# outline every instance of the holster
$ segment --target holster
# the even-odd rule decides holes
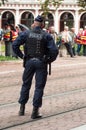
[[[48,64],[48,74],[51,75],[51,64],[50,57],[45,56],[43,59],[44,62]]]

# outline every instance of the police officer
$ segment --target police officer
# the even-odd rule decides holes
[[[29,98],[29,94],[31,86],[33,76],[35,73],[35,79],[36,81],[34,94],[33,101],[33,108],[31,116],[32,119],[40,118],[41,116],[39,113],[39,109],[42,105],[42,101],[43,93],[47,78],[47,65],[55,60],[56,60],[57,54],[58,56],[58,51],[55,45],[55,43],[51,35],[43,30],[42,31],[42,26],[43,20],[42,16],[38,15],[35,19],[34,22],[34,26],[32,30],[28,30],[24,32],[21,33],[13,43],[13,49],[16,54],[21,58],[23,59],[25,56],[25,65],[24,63],[25,69],[23,75],[23,82],[20,95],[19,101],[20,105],[20,109],[19,114],[21,116],[25,114],[25,105],[27,102]],[[19,47],[24,44],[24,55],[22,52],[19,48]]]

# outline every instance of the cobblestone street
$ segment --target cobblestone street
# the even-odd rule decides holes
[[[12,130],[70,130],[74,128],[78,127],[82,125],[86,125],[86,57],[80,56],[78,56],[74,58],[66,57],[58,57],[56,61],[52,64],[52,68],[51,73],[52,73],[48,78],[44,93],[43,101],[43,105],[40,111],[43,115],[43,118],[39,120],[32,120],[30,116],[31,116],[32,108],[32,99],[34,91],[34,86],[35,82],[33,77],[33,81],[30,93],[30,98],[27,104],[26,105],[26,111],[25,116],[21,117],[18,116],[19,107],[18,100],[22,83],[22,75],[23,71],[22,62],[21,60],[9,62],[0,62],[0,130],[5,130],[3,129]]]

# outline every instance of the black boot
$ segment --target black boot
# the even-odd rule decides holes
[[[33,119],[41,118],[43,116],[39,114],[39,108],[35,107],[33,107],[33,109],[31,117]]]
[[[19,116],[24,116],[25,112],[25,105],[23,104],[20,105]]]

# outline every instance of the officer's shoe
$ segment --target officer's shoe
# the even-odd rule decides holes
[[[20,105],[19,116],[24,116],[25,114],[25,105],[23,104]]]
[[[39,108],[35,107],[34,106],[31,117],[33,119],[37,119],[42,117],[43,116],[39,114]]]

